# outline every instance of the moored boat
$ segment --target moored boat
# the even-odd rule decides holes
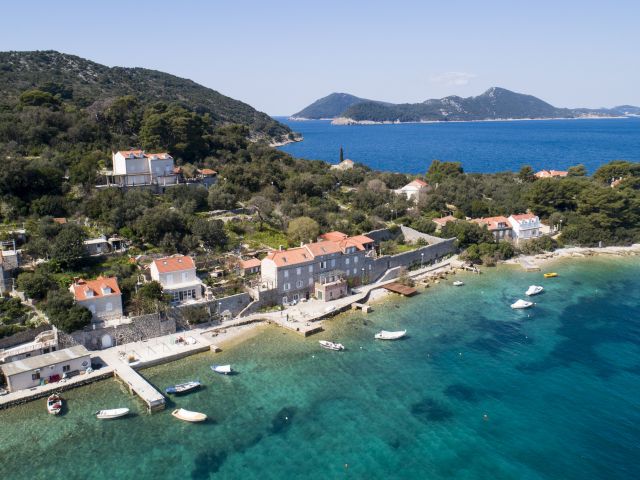
[[[543,274],[544,278],[553,278],[558,276],[558,273],[554,272],[551,272]]]
[[[47,399],[47,409],[48,413],[55,415],[59,414],[62,409],[63,401],[61,397],[57,394],[51,394]]]
[[[127,408],[117,408],[113,409],[108,409],[97,411],[95,414],[98,419],[113,419],[122,417],[127,415],[131,411]]]
[[[527,289],[528,290],[524,293],[528,296],[536,295],[542,292],[545,289],[541,286],[532,285]]]
[[[457,280],[459,281],[454,281],[453,284],[455,286],[463,286],[464,284],[464,282]]]
[[[181,408],[180,409],[176,409],[172,412],[172,416],[181,420],[189,422],[201,422],[207,420],[207,415],[203,413],[188,410]]]
[[[516,303],[511,304],[511,308],[514,309],[523,309],[528,308],[534,305],[532,302],[527,301],[520,299],[515,302]]]
[[[396,340],[401,338],[405,336],[407,331],[406,330],[400,331],[388,331],[382,330],[378,333],[374,335],[376,339],[387,340]]]
[[[186,393],[201,387],[201,381],[190,381],[183,383],[174,385],[166,388],[165,391],[168,394],[177,394]]]
[[[211,365],[210,369],[216,373],[227,375],[228,375],[234,372],[233,371],[231,365]]]
[[[340,343],[336,343],[324,340],[320,340],[319,342],[320,346],[326,349],[338,351],[344,350],[346,348]]]

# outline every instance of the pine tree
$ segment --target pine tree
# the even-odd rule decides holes
[[[344,154],[342,146],[340,148],[340,152],[339,156],[340,162],[343,162],[344,158]]]

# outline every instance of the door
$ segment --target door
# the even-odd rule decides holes
[[[113,346],[113,342],[111,336],[107,334],[106,334],[102,336],[101,339],[102,348],[109,348]]]

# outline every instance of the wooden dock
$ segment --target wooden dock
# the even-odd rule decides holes
[[[131,367],[127,365],[118,365],[114,370],[115,376],[124,382],[129,389],[130,393],[138,395],[148,406],[149,412],[161,410],[165,408],[165,397],[159,392]]]
[[[397,282],[393,282],[382,286],[386,289],[394,293],[400,294],[406,296],[411,296],[415,295],[418,291],[414,287],[410,287]]]

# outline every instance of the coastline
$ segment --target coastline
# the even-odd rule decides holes
[[[640,255],[640,244],[634,244],[630,246],[589,247],[567,247],[558,249],[552,252],[547,252],[542,254],[528,255],[520,255],[511,259],[502,262],[503,264],[512,265],[528,266],[530,268],[540,268],[544,266],[548,266],[554,262],[565,259],[578,258],[585,258],[597,256],[613,256],[617,257],[624,256],[635,256]]]
[[[359,125],[363,126],[374,125],[392,125],[415,124],[439,124],[462,123],[504,122],[536,121],[555,120],[597,120],[620,119],[631,118],[628,116],[584,116],[580,117],[563,117],[541,118],[503,118],[489,119],[467,120],[431,120],[409,121],[390,121],[356,120],[346,117],[337,117],[333,119],[315,119],[322,121],[327,120],[331,120],[331,124],[337,126],[348,126]],[[293,121],[301,121],[297,119],[290,119]],[[310,120],[306,118],[304,121]]]

